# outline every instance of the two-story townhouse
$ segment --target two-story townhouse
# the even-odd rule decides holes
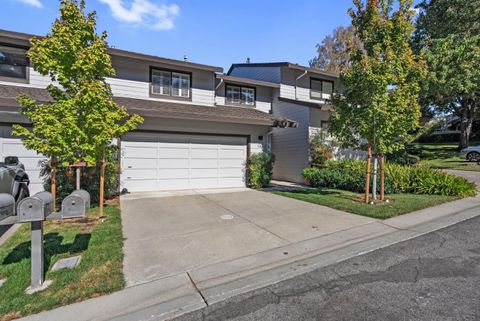
[[[248,80],[222,75],[223,68],[110,48],[109,52],[116,75],[107,79],[116,101],[130,112],[140,114],[146,120],[137,130],[122,137],[118,142],[121,152],[121,188],[130,191],[148,191],[205,188],[245,187],[247,179],[247,160],[250,154],[267,149],[269,145],[268,138],[273,128],[293,126],[297,124],[271,114],[273,91],[280,88],[278,84],[265,81]],[[42,188],[42,181],[39,175],[41,162],[44,158],[32,151],[25,150],[20,139],[11,136],[11,126],[15,123],[28,124],[28,120],[22,116],[16,99],[20,93],[24,93],[41,102],[52,102],[51,98],[45,89],[50,83],[50,79],[37,73],[26,56],[32,35],[0,30],[0,160],[9,155],[19,156],[31,177],[33,192]]]
[[[278,62],[276,63],[247,63],[233,64],[226,75],[250,79],[258,81],[266,81],[277,85],[273,92],[271,113],[275,117],[290,119],[298,123],[298,128],[287,128],[280,131],[274,128],[272,132],[272,141],[271,150],[275,157],[274,172],[273,177],[276,179],[297,182],[304,182],[302,175],[302,170],[310,165],[309,144],[311,136],[320,130],[328,133],[328,127],[332,94],[343,90],[337,74],[286,62]],[[361,152],[341,149],[337,151],[335,157],[340,158],[353,158],[364,157]]]

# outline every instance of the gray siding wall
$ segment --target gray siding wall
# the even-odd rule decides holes
[[[281,72],[280,67],[253,67],[243,66],[235,68],[231,71],[230,75],[238,77],[258,80],[276,83],[280,83],[281,79]]]
[[[261,152],[266,150],[266,137],[270,127],[265,126],[238,124],[211,122],[172,119],[152,118],[146,117],[144,123],[139,126],[139,130],[156,130],[177,132],[202,133],[210,133],[228,135],[250,135],[250,150],[251,154]]]
[[[127,58],[112,57],[112,62],[116,72],[116,77],[107,79],[111,86],[113,94],[116,96],[169,101],[168,97],[160,98],[158,96],[150,97],[149,93],[150,67],[162,69],[168,69],[183,72],[192,72],[192,101],[180,101],[183,103],[188,103],[214,106],[214,92],[215,74],[209,71],[193,70],[164,64],[160,65],[156,65]]]
[[[280,117],[284,117],[298,122],[298,128],[274,128],[272,136],[272,152],[275,156],[275,160],[273,174],[274,179],[303,183],[304,181],[302,174],[303,169],[308,166],[309,132],[309,108],[281,101],[275,97],[273,107],[273,115]]]

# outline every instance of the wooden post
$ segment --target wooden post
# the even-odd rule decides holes
[[[384,154],[382,154],[380,160],[380,178],[381,182],[380,191],[380,200],[383,201],[385,200],[385,171],[384,173],[385,158]]]
[[[372,155],[371,151],[371,147],[370,143],[368,143],[367,154],[366,174],[366,178],[365,197],[365,203],[368,203],[369,201],[370,180],[370,175],[371,159]]]
[[[99,215],[102,216],[104,215],[104,185],[105,165],[105,150],[103,149],[102,155],[102,159],[100,162],[100,176],[99,195]]]
[[[54,206],[56,206],[56,174],[57,170],[56,157],[51,157],[51,164],[50,162],[51,170],[51,192]]]

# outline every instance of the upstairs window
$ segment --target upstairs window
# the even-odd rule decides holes
[[[232,85],[226,85],[226,104],[233,104],[242,105],[255,106],[255,88],[238,86]]]
[[[154,95],[162,95],[176,97],[186,98],[190,98],[191,94],[191,74],[171,71],[164,70],[152,69],[151,72],[151,93]]]
[[[324,98],[330,99],[332,94],[333,94],[334,88],[334,83],[333,81],[318,79],[311,78],[310,98],[313,99],[326,99]],[[329,95],[325,98],[324,95]]]
[[[28,59],[26,55],[26,50],[18,48],[4,46],[0,46],[0,77],[12,78],[17,79],[27,79],[27,73]]]

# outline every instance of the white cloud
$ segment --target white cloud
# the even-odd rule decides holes
[[[174,18],[179,14],[179,7],[175,4],[168,5],[164,4],[156,4],[151,0],[133,0],[129,1],[119,0],[99,0],[100,2],[109,6],[114,17],[120,21],[135,25],[140,25],[159,30],[166,30],[174,28]]]
[[[40,8],[42,7],[42,4],[40,0],[17,0],[17,1],[30,5]]]

